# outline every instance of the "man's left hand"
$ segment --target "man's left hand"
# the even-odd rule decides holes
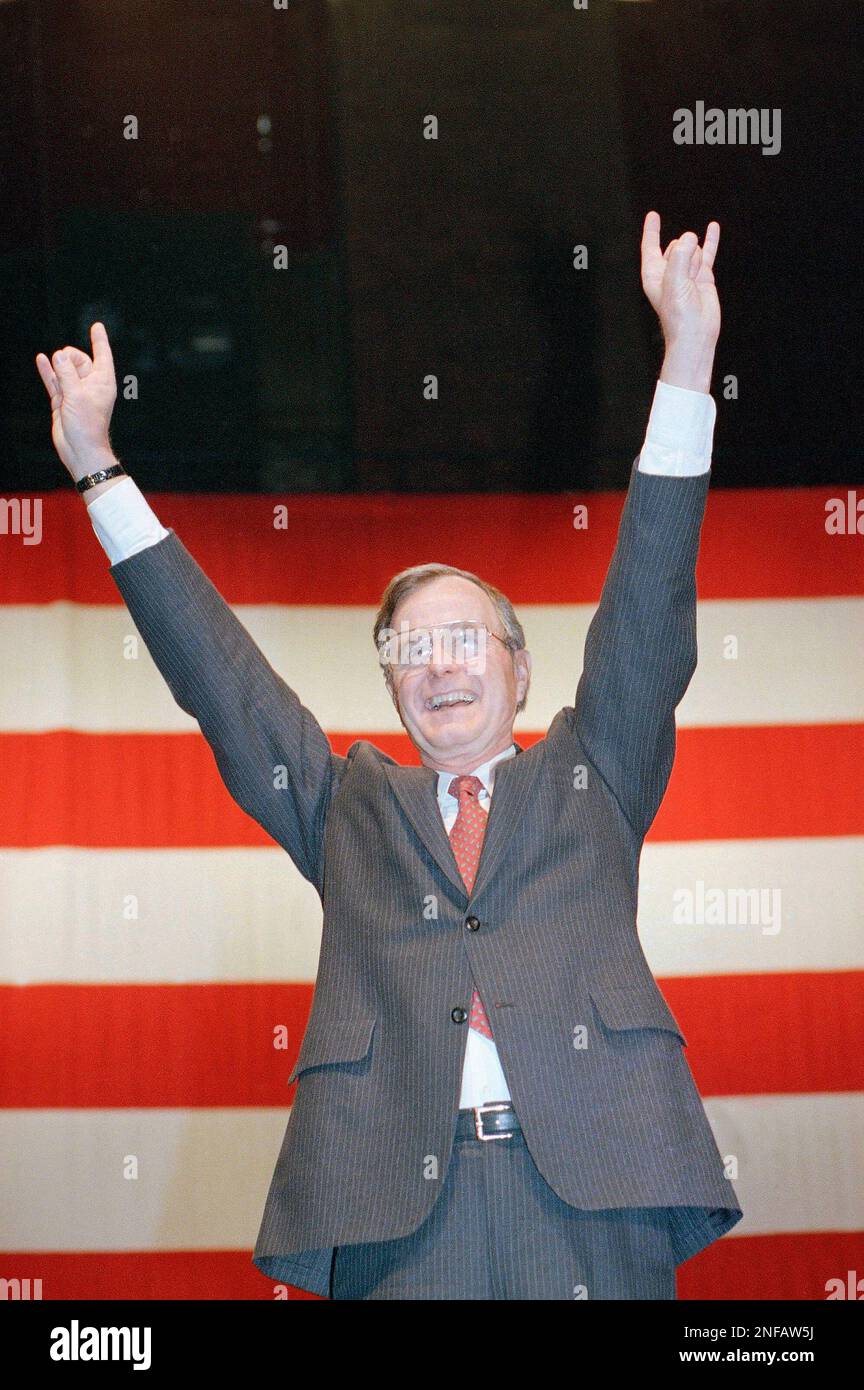
[[[721,319],[720,306],[713,275],[713,265],[719,241],[720,227],[716,220],[709,223],[701,247],[697,234],[691,230],[671,241],[663,253],[660,249],[660,215],[650,210],[645,217],[641,245],[641,280],[647,298],[658,315],[667,346],[681,341],[713,347],[719,335]]]

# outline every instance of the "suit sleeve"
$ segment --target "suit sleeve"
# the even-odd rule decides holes
[[[638,456],[633,465],[615,548],[598,607],[587,632],[583,668],[574,703],[574,725],[581,744],[640,839],[647,833],[665,792],[675,755],[675,710],[689,684],[697,663],[695,566],[711,470],[690,477],[673,477],[639,471]]]
[[[271,667],[253,639],[174,532],[170,529],[165,538],[112,565],[110,572],[147,647],[178,705],[197,721],[214,754],[221,777],[235,801],[285,848],[303,875],[321,891],[323,880],[322,848],[325,820],[334,785],[345,761],[333,754],[322,728],[294,692]]]

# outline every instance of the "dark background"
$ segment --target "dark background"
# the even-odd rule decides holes
[[[663,241],[716,218],[722,229],[716,272],[724,315],[712,389],[718,404],[713,486],[766,486],[864,482],[858,353],[861,324],[861,4],[854,0],[590,0],[588,12],[564,0],[294,0],[285,12],[265,0],[0,0],[0,291],[5,343],[0,381],[0,490],[10,493],[69,486],[51,445],[48,404],[32,358],[70,342],[89,349],[88,324],[101,317],[111,336],[119,378],[137,376],[139,400],[118,399],[111,433],[115,449],[143,490],[542,490],[623,487],[640,444],[663,351],[658,327],[639,285],[639,239],[645,210],[661,212]],[[758,146],[675,146],[672,113],[701,99],[707,106],[781,108],[782,150],[771,157]],[[572,269],[572,246],[588,245],[589,269]],[[440,399],[423,400],[425,374],[438,375]],[[421,138],[426,115],[439,117],[438,141]],[[273,269],[273,243],[287,247],[288,268]],[[126,115],[138,116],[139,139],[122,138]],[[728,373],[738,378],[738,400],[721,396]]]

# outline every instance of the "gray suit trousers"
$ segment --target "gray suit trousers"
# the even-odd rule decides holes
[[[473,1136],[470,1112],[460,1112],[452,1159],[442,1189],[428,1217],[414,1233],[399,1239],[335,1247],[329,1293],[334,1300],[675,1300],[676,1275],[668,1208],[657,1207],[580,1210],[562,1201],[542,1178],[521,1134],[482,1141]]]

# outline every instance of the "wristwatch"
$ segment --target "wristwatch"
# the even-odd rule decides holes
[[[77,491],[81,493],[102,482],[125,473],[125,469],[122,464],[118,463],[108,468],[97,471],[78,480],[75,484]]]

